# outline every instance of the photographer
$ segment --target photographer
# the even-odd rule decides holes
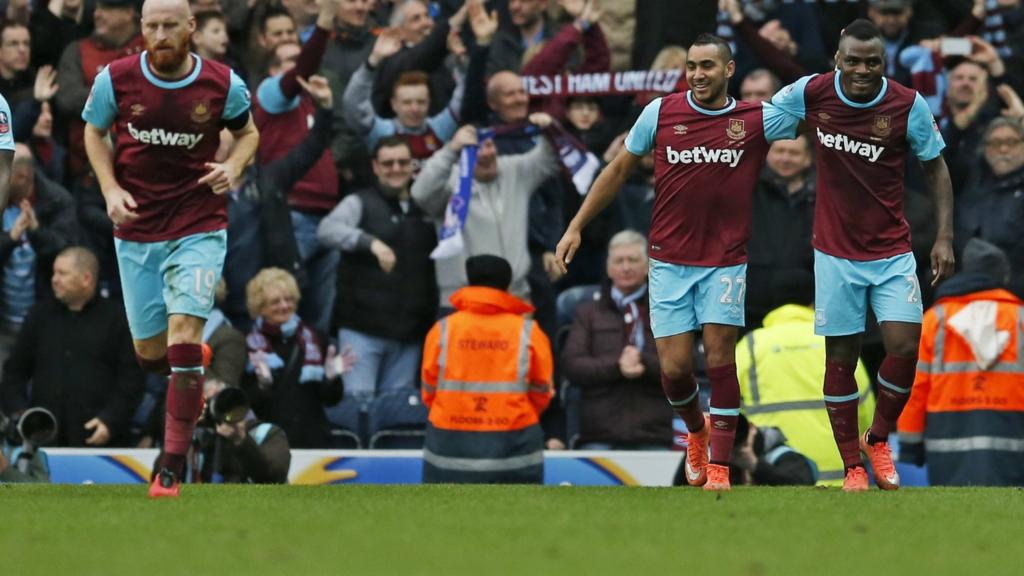
[[[49,482],[49,467],[47,455],[38,447],[51,441],[56,434],[57,428],[56,420],[53,414],[47,410],[36,407],[25,411],[19,418],[13,419],[0,412],[0,483]]]
[[[241,389],[227,386],[219,380],[211,379],[205,382],[204,390],[207,400],[207,410],[197,426],[193,444],[199,455],[200,478],[202,482],[233,483],[281,484],[286,483],[290,462],[290,449],[287,437],[282,429],[277,426],[257,420],[251,411],[247,397]]]

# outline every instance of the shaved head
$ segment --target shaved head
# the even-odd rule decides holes
[[[187,0],[145,0],[142,9],[142,18],[152,17],[155,13],[168,13],[187,19],[191,18],[192,14],[190,6]]]

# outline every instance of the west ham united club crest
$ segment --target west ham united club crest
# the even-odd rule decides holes
[[[885,138],[889,136],[891,132],[891,116],[875,116],[872,128],[872,133],[880,138]]]
[[[210,105],[208,101],[197,101],[193,103],[190,117],[193,122],[197,124],[204,124],[210,120],[211,114]]]
[[[736,119],[730,118],[728,124],[726,131],[728,137],[733,140],[741,140],[746,136],[745,125],[745,121],[741,119]]]

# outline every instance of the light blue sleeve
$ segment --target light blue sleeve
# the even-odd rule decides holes
[[[945,145],[942,135],[926,101],[921,95],[917,94],[909,115],[907,130],[907,139],[913,152],[922,161],[929,161],[939,156]]]
[[[458,124],[451,110],[451,106],[446,108],[428,120],[428,124],[441,142],[446,143],[451,140],[458,128]]]
[[[768,102],[762,104],[763,110],[763,127],[766,140],[770,142],[786,139],[795,139],[800,119],[797,117]]]
[[[247,87],[240,77],[232,70],[229,90],[226,102],[222,116],[223,120],[229,121],[235,119],[249,111],[251,104],[251,96]]]
[[[82,112],[82,120],[102,130],[108,129],[113,123],[118,111],[108,67],[104,68],[96,77],[89,96]]]
[[[291,111],[298,107],[300,103],[300,96],[296,96],[290,100],[287,99],[280,87],[280,85],[283,75],[279,75],[265,78],[257,88],[257,93],[260,107],[269,114],[276,115]]]
[[[376,146],[377,142],[381,139],[395,135],[397,132],[396,124],[398,119],[382,119],[378,117],[374,117],[372,127],[365,137],[367,148],[372,151]]]
[[[13,120],[9,104],[4,97],[0,94],[0,150],[14,150]]]
[[[771,104],[778,112],[786,114],[797,120],[804,120],[806,115],[806,107],[804,95],[807,83],[816,75],[810,75],[801,78],[795,82],[783,88],[772,97]],[[773,132],[777,139],[782,138],[795,138],[797,123],[782,122],[774,117],[776,111],[771,112],[773,118],[769,118],[769,112],[766,108],[764,115],[766,137],[768,137],[768,131],[769,121],[773,122],[772,128],[790,129],[785,133],[779,133]],[[778,126],[773,123],[780,122]]]
[[[626,149],[635,156],[643,156],[653,150],[662,100],[660,97],[651,101],[644,109],[626,137],[624,144]]]

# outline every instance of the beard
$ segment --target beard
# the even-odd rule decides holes
[[[161,45],[155,46],[151,44],[147,39],[145,42],[145,48],[148,53],[148,59],[151,66],[158,72],[165,74],[171,74],[177,72],[188,57],[190,52],[190,45],[187,39],[181,39],[176,45],[171,42],[167,42]]]

